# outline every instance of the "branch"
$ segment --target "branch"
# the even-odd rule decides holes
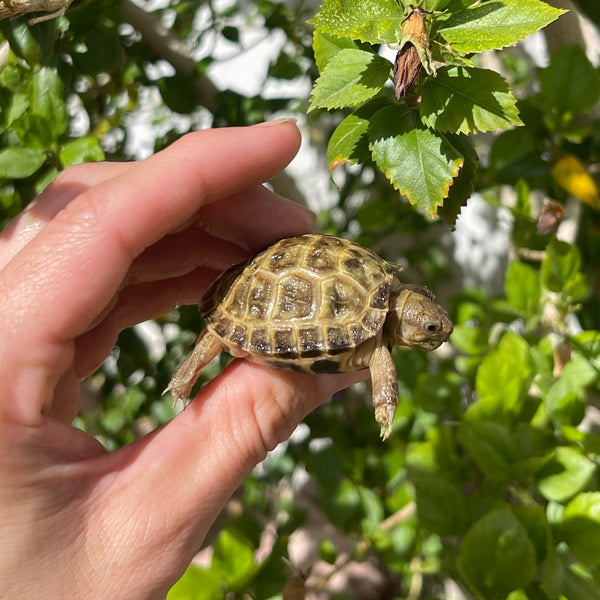
[[[140,33],[145,42],[152,50],[156,54],[171,64],[178,74],[189,76],[193,74],[196,66],[196,61],[185,44],[167,29],[154,14],[147,12],[129,0],[122,0],[119,9],[124,18]],[[219,89],[206,77],[199,77],[194,80],[194,90],[198,104],[207,108],[210,112],[214,113],[218,109],[217,96]]]
[[[72,0],[0,0],[0,20],[8,18],[12,18],[33,12],[42,12],[49,13],[49,19],[62,14],[69,6]]]
[[[154,14],[147,12],[129,0],[122,0],[120,4],[120,11],[123,16],[141,35],[145,42],[152,50],[156,54],[170,63],[179,74],[189,76],[193,74],[196,66],[196,61],[186,45],[166,28]],[[219,109],[218,96],[219,90],[207,76],[199,76],[194,79],[193,86],[197,104],[203,106],[213,114]],[[306,206],[306,200],[291,176],[284,171],[274,178],[271,182],[273,188],[277,193]]]

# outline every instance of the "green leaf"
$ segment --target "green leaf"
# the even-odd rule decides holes
[[[529,265],[519,262],[513,262],[508,267],[505,278],[505,289],[508,300],[512,306],[521,312],[527,315],[532,315],[538,312],[541,293],[541,288],[540,277],[537,271]]]
[[[399,42],[402,35],[402,28],[401,24],[404,17],[403,7],[395,0],[325,0],[320,10],[310,22],[315,25],[317,31],[358,40],[372,44],[384,43],[391,44]]]
[[[42,165],[46,158],[46,154],[42,149],[36,148],[7,148],[0,151],[0,179],[20,179],[28,177],[37,171]]]
[[[358,106],[379,93],[390,75],[392,66],[389,61],[371,52],[353,49],[343,49],[334,55],[327,64],[316,82],[312,92],[309,112],[315,108],[340,108],[346,106]]]
[[[385,514],[382,500],[379,496],[369,488],[365,486],[357,486],[363,515],[362,522],[363,530],[367,535],[374,532],[384,518]]]
[[[460,426],[459,433],[459,440],[468,452],[473,460],[484,474],[491,480],[503,483],[511,481],[516,476],[512,464],[518,459],[512,434],[507,428],[500,424],[489,421],[463,421]]]
[[[167,595],[167,600],[216,600],[222,597],[222,589],[223,583],[220,574],[212,570],[190,565],[179,580],[169,591]]]
[[[565,540],[576,557],[585,564],[600,564],[600,492],[589,492],[579,494],[566,506],[560,530]]]
[[[507,83],[502,76],[492,70],[463,67],[443,67],[437,71],[437,76],[428,78],[423,86],[420,113],[424,123],[436,130],[453,132],[470,133],[493,131],[515,125],[522,125],[516,106],[516,100],[510,91]]]
[[[563,369],[558,378],[551,386],[545,398],[546,414],[561,425],[577,425],[585,415],[585,408],[587,401],[587,396],[585,392],[585,387],[591,384],[597,377],[597,369],[592,366],[587,358],[578,352],[573,352],[568,362]]]
[[[453,49],[435,40],[430,40],[430,46],[432,59],[437,62],[442,63],[449,66],[474,67],[473,61],[460,54]]]
[[[318,30],[314,32],[313,41],[313,47],[316,63],[320,73],[322,72],[327,64],[340,50],[347,49],[359,49],[358,45],[349,38],[342,38],[322,32]]]
[[[93,136],[86,136],[67,143],[62,148],[60,152],[60,158],[61,162],[64,167],[82,163],[102,161],[105,157],[104,152],[97,138]]]
[[[539,0],[491,0],[455,13],[445,20],[440,20],[438,31],[447,42],[456,50],[467,53],[501,48],[508,45],[513,44],[531,34],[555,20],[566,11],[554,8]]]
[[[406,195],[410,202],[423,211],[434,214],[448,194],[449,188],[464,162],[463,157],[445,137],[430,130],[422,125],[416,110],[394,105],[382,109],[374,115],[368,132],[373,159],[400,193]]]
[[[55,133],[51,127],[49,127],[47,119],[29,110],[27,110],[11,124],[11,133],[14,132],[18,137],[22,146],[47,150],[54,151],[57,140]]]
[[[418,476],[414,481],[416,496],[417,514],[421,526],[434,533],[444,536],[461,534],[465,529],[467,512],[465,498],[461,490],[456,484],[437,475],[435,476]]]
[[[500,172],[504,169],[514,164],[518,164],[522,161],[522,157],[535,151],[537,143],[535,129],[525,126],[505,131],[497,135],[492,142],[489,158],[489,167],[495,172]]]
[[[336,168],[345,163],[354,164],[370,159],[370,153],[367,134],[371,117],[388,102],[384,100],[375,99],[360,107],[340,123],[330,138],[327,149],[327,165],[330,173]]]
[[[219,572],[230,587],[236,587],[248,579],[258,568],[254,560],[254,551],[251,543],[240,534],[228,528],[221,531],[213,547],[214,551],[211,566],[211,568]]]
[[[458,569],[466,583],[479,595],[486,600],[503,600],[510,591],[526,586],[536,574],[536,556],[535,549],[524,527],[508,508],[501,508],[487,514],[476,522],[464,536],[457,562]]]
[[[550,527],[547,519],[545,507],[538,505],[516,505],[510,507],[513,514],[523,526],[536,551],[536,557],[539,563],[545,558],[551,536]]]
[[[596,465],[572,447],[556,447],[553,458],[538,474],[537,486],[542,495],[549,500],[564,502],[583,490],[596,470]]]
[[[464,156],[464,163],[457,176],[455,177],[448,194],[443,204],[438,210],[438,215],[453,229],[462,208],[466,205],[473,192],[478,169],[478,158],[472,140],[467,136],[463,134],[447,134],[447,140]]]
[[[561,113],[567,113],[573,115],[587,113],[594,105],[600,96],[600,75],[588,59],[583,48],[577,45],[562,47],[553,55],[549,66],[540,71],[541,94],[546,106],[552,107]]]
[[[579,271],[581,263],[581,258],[579,250],[576,246],[555,239],[554,238],[546,248],[546,253],[542,263],[542,280],[544,284],[550,291],[568,293],[573,289],[577,289],[581,281]]]
[[[111,73],[120,72],[123,68],[126,56],[119,36],[115,31],[102,28],[93,28],[85,30],[80,42],[85,45],[86,51],[72,54],[73,60],[76,67],[81,71],[87,74]]]
[[[523,407],[531,373],[531,369],[529,357],[529,346],[525,340],[513,332],[507,332],[502,338],[497,348],[489,353],[479,367],[476,378],[476,389],[480,400],[472,406],[466,414],[472,418],[481,416],[509,422],[519,415]]]
[[[591,575],[583,571],[580,564],[574,563],[571,554],[552,552],[544,562],[542,573],[542,587],[546,595],[542,598],[577,600],[600,600],[600,588]]]
[[[0,23],[0,30],[14,53],[25,60],[30,66],[48,63],[51,57],[57,32],[55,19],[30,25],[28,16],[22,16],[11,19],[3,19]]]
[[[46,126],[52,134],[54,139],[58,139],[66,130],[68,125],[68,116],[64,100],[64,90],[62,81],[55,68],[47,67],[42,67],[34,73],[28,91],[30,107],[31,111],[46,121]]]

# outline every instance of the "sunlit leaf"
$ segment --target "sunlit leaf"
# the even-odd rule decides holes
[[[554,8],[539,0],[491,0],[487,2],[477,4],[455,13],[439,24],[439,32],[443,37],[454,49],[465,53],[496,49],[513,44],[533,33],[555,20],[566,11]]]
[[[576,450],[568,447],[557,447],[554,453],[553,459],[538,474],[537,486],[540,492],[545,498],[559,502],[564,502],[583,490],[596,469],[596,465]]]
[[[41,167],[45,160],[46,156],[45,152],[41,149],[37,148],[7,148],[0,151],[0,179],[19,179],[27,177],[33,174]]]
[[[502,76],[492,70],[464,67],[443,67],[437,71],[437,76],[428,78],[423,86],[420,113],[424,123],[436,130],[451,132],[471,133],[491,131],[522,124],[516,106],[516,100],[510,91],[507,83]]]
[[[360,107],[341,122],[333,133],[329,141],[327,149],[327,165],[330,173],[336,168],[346,163],[351,164],[364,161],[370,158],[367,133],[371,117],[379,110],[389,102],[385,100],[374,99]]]
[[[313,36],[313,47],[316,63],[320,73],[322,72],[329,60],[341,50],[346,49],[359,49],[358,44],[349,38],[340,37],[317,30]]]
[[[389,44],[399,42],[402,34],[402,28],[401,24],[404,17],[403,7],[395,0],[325,0],[320,10],[311,22],[319,31],[375,44],[384,42]]]
[[[316,108],[340,108],[346,106],[358,106],[379,93],[391,73],[391,66],[390,62],[373,53],[354,49],[343,49],[334,55],[328,63],[315,84],[311,97],[310,111]]]
[[[72,141],[64,145],[60,153],[60,159],[63,166],[67,166],[89,162],[96,162],[104,159],[104,152],[101,147],[97,138],[93,136],[86,136]]]
[[[391,106],[382,109],[375,114],[368,132],[373,158],[395,187],[401,194],[406,195],[410,202],[430,214],[434,214],[447,195],[449,188],[463,163],[463,157],[446,138],[422,125],[415,110],[396,106]]]
[[[579,494],[569,503],[565,509],[561,526],[561,531],[574,555],[585,564],[600,564],[600,492],[588,492]]]

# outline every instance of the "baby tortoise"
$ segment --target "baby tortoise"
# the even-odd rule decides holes
[[[384,260],[371,251],[345,239],[323,235],[310,234],[280,240],[256,256],[225,271],[211,284],[199,305],[207,325],[199,336],[192,354],[177,369],[168,386],[175,400],[187,400],[204,366],[222,351],[277,369],[289,369],[310,373],[332,373],[370,368],[375,416],[381,427],[381,438],[389,437],[397,404],[398,390],[397,376],[390,349],[395,344],[432,351],[449,338],[454,328],[446,310],[436,302],[428,288],[400,282],[400,267]]]

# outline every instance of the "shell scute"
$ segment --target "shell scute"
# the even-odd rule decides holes
[[[201,303],[208,324],[236,355],[246,354],[258,357],[277,368],[284,363],[288,369],[295,363],[299,370],[315,372],[334,372],[342,367],[346,354],[381,331],[386,317],[394,276],[386,263],[370,251],[344,239],[318,235],[306,235],[282,240],[246,262],[231,268],[213,283]]]
[[[294,330],[288,326],[287,328],[275,329],[273,331],[273,355],[281,359],[296,359],[299,355],[298,353],[297,342]]]
[[[231,334],[228,339],[235,345],[242,347],[246,346],[247,336],[247,327],[244,325],[238,324],[235,325]]]
[[[303,358],[311,358],[324,355],[326,349],[324,340],[320,328],[316,326],[310,326],[308,327],[301,327],[298,331],[298,344],[300,352],[300,356]]]
[[[290,239],[286,239],[281,241],[273,247],[271,252],[264,255],[264,259],[259,268],[275,274],[280,274],[298,267],[302,259],[304,249],[300,246],[290,241]]]
[[[273,321],[287,321],[295,319],[306,319],[314,317],[315,307],[315,283],[303,275],[297,274],[289,274],[281,279],[277,288],[277,298],[272,316]]]
[[[335,252],[335,248],[323,247],[317,247],[306,253],[303,267],[312,272],[318,276],[330,275],[337,270],[338,260]]]
[[[386,282],[378,287],[373,294],[370,301],[369,306],[371,308],[383,310],[387,308],[389,299],[390,291],[390,285]]]
[[[341,327],[329,327],[327,330],[327,353],[333,355],[342,353],[352,346],[351,340],[347,330]]]
[[[322,290],[319,318],[324,322],[333,320],[340,322],[356,319],[356,315],[360,313],[364,309],[366,301],[366,294],[360,287],[349,278],[340,275],[340,276],[328,279],[320,285]]]
[[[255,354],[264,355],[268,355],[272,353],[272,345],[268,330],[264,328],[255,328],[251,333],[247,346],[247,351]]]
[[[248,313],[245,317],[258,321],[263,321],[267,320],[269,316],[270,302],[273,292],[273,284],[272,280],[257,273],[252,280],[248,301]]]

